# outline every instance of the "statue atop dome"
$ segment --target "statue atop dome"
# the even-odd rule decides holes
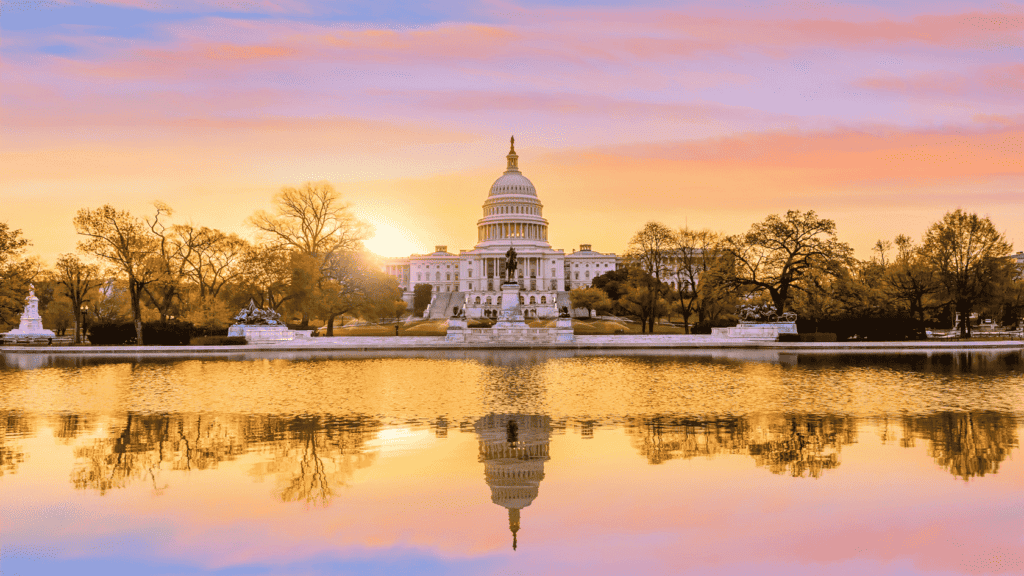
[[[508,164],[507,167],[507,172],[518,172],[518,156],[514,149],[514,136],[512,136],[510,140],[510,151],[507,157]]]

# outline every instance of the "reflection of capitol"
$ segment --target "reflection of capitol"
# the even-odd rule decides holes
[[[477,421],[474,427],[479,439],[479,460],[484,463],[485,479],[492,492],[492,502],[508,509],[509,526],[513,536],[513,549],[517,549],[517,535],[520,525],[520,511],[531,504],[538,494],[540,482],[544,477],[544,462],[548,460],[551,431],[550,417],[546,416],[535,416],[516,414],[491,414]]]

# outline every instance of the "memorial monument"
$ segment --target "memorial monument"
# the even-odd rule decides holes
[[[505,279],[501,286],[500,307],[498,317],[493,329],[524,329],[529,327],[525,322],[521,304],[520,286],[516,279],[516,274],[518,266],[517,255],[514,247],[510,247],[505,256]]]
[[[251,298],[249,306],[241,310],[235,317],[235,323],[229,327],[228,337],[245,337],[248,343],[261,342],[284,341],[292,340],[295,336],[287,327],[280,322],[280,314],[272,309],[257,307],[255,303]]]
[[[38,299],[34,293],[34,285],[30,284],[29,293],[24,311],[20,318],[19,327],[2,335],[4,343],[36,342],[51,343],[56,336],[54,332],[43,327],[41,317],[38,310]]]

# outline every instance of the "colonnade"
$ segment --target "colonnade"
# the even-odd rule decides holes
[[[499,223],[482,225],[478,229],[478,241],[515,238],[532,239],[547,241],[547,227],[541,224],[527,223],[516,223]]]
[[[524,289],[528,290],[551,291],[549,283],[553,279],[557,279],[557,268],[555,277],[544,273],[545,257],[531,256],[518,257],[519,265],[517,271],[517,279],[523,280]],[[482,282],[489,280],[496,281],[491,290],[500,291],[500,283],[504,281],[502,274],[502,269],[505,259],[503,255],[493,257],[485,257],[477,261],[482,270],[471,269],[471,274],[466,277],[467,281],[472,282],[478,278]],[[530,285],[528,280],[537,280],[536,287]],[[486,285],[481,283],[481,289],[486,289]],[[474,262],[469,265],[475,269]]]

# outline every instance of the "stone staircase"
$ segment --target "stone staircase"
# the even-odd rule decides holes
[[[426,317],[430,319],[448,319],[451,315],[453,306],[463,306],[465,301],[464,294],[460,292],[439,292],[436,296],[430,306]]]

